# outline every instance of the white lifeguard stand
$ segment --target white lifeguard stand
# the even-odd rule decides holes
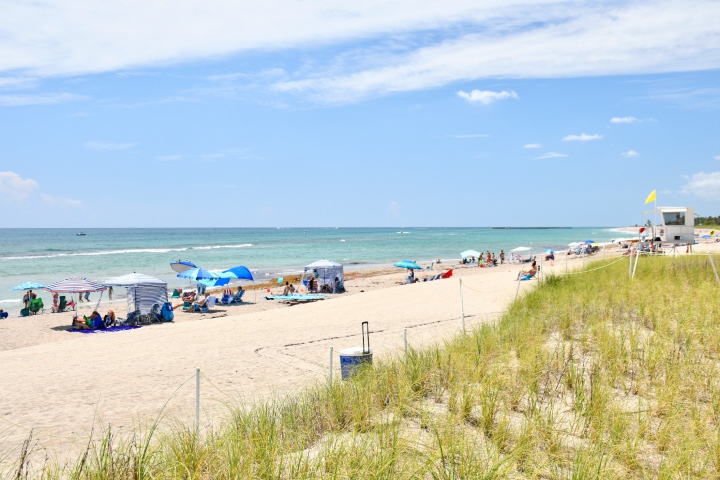
[[[654,210],[646,213],[660,213],[662,225],[654,227],[654,238],[660,237],[661,241],[665,243],[671,243],[675,245],[684,244],[691,244],[695,241],[694,232],[694,207],[658,207]]]

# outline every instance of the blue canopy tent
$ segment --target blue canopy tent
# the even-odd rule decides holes
[[[237,266],[224,271],[219,274],[222,280],[227,280],[226,284],[232,279],[244,280],[248,280],[254,283],[254,279],[252,274],[248,268],[244,266]],[[257,289],[254,289],[255,293],[255,301],[257,301]]]

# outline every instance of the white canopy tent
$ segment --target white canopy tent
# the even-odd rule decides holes
[[[308,275],[311,275],[316,278],[319,288],[326,285],[333,289],[336,276],[342,284],[344,281],[344,274],[343,265],[338,263],[323,259],[324,260],[319,260],[308,265],[304,268],[303,278],[303,282]]]
[[[156,303],[161,306],[168,301],[167,288],[167,282],[145,274],[132,273],[122,276],[109,279],[102,283],[107,286],[120,287],[127,287],[128,313],[139,310],[141,315],[149,314]]]
[[[510,251],[513,259],[517,261],[523,262],[530,261],[532,257],[532,248],[521,246],[511,250]],[[526,259],[522,258],[526,255],[529,257]]]

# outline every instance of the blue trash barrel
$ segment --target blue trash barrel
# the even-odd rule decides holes
[[[372,350],[364,350],[363,347],[354,347],[340,350],[340,359],[341,375],[344,380],[352,377],[359,366],[365,363],[372,364]]]

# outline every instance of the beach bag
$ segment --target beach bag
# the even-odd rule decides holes
[[[162,318],[166,321],[173,321],[174,319],[174,314],[172,305],[168,302],[167,302],[165,303],[164,303],[161,310],[161,314]]]

